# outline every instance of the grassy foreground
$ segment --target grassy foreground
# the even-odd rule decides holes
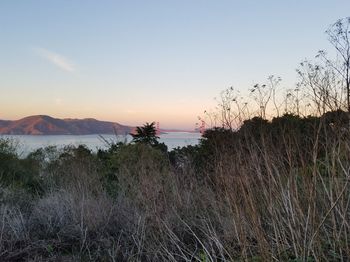
[[[52,147],[41,149],[31,153],[24,159],[19,158],[13,141],[0,140],[0,260],[5,261],[272,261],[348,261],[350,257],[350,143],[348,115],[340,111],[325,114],[321,117],[302,118],[292,115],[275,118],[269,122],[260,118],[254,118],[245,122],[239,130],[235,131],[218,128],[207,131],[199,145],[176,149],[168,153],[163,147],[141,142],[130,144],[112,144],[108,150],[93,153],[84,146],[59,149]]]

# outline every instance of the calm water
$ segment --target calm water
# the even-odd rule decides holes
[[[37,136],[27,135],[1,135],[0,137],[6,138],[10,138],[14,139],[18,142],[19,146],[19,150],[21,155],[26,155],[30,152],[41,147],[53,145],[60,147],[68,145],[76,145],[83,144],[93,150],[102,149],[106,148],[107,146],[106,142],[98,135],[84,135],[80,136],[68,135]],[[200,133],[176,132],[170,132],[172,133],[161,134],[159,142],[164,142],[168,147],[169,151],[170,150],[179,146],[181,147],[189,145],[197,145],[201,136]],[[107,135],[103,135],[103,138],[108,141],[115,142],[125,141],[130,142],[131,140],[131,135],[123,136]]]

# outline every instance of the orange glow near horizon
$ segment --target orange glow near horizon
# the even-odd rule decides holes
[[[182,129],[193,130],[197,121],[201,110],[188,108],[185,110],[181,110],[178,108],[174,110],[171,109],[159,110],[154,109],[154,112],[138,110],[102,110],[100,111],[91,109],[89,110],[73,109],[65,108],[65,110],[56,110],[51,108],[47,109],[37,108],[33,107],[26,110],[23,108],[16,108],[16,110],[3,110],[0,106],[0,120],[16,120],[33,115],[48,115],[55,118],[75,118],[79,119],[88,118],[94,118],[101,121],[105,121],[116,122],[123,125],[136,126],[142,125],[146,122],[160,122],[161,128]],[[2,113],[6,111],[6,114]]]
[[[162,128],[192,130],[205,110],[215,109],[214,97],[220,98],[220,91],[232,86],[242,94],[247,93],[257,83],[264,83],[269,75],[280,76],[283,80],[281,87],[293,90],[298,79],[295,70],[303,59],[314,56],[318,50],[333,50],[323,31],[339,18],[348,16],[350,1],[343,1],[340,5],[328,0],[318,5],[316,1],[304,1],[302,9],[291,1],[279,1],[268,3],[257,1],[253,4],[243,1],[208,1],[200,5],[195,1],[137,1],[109,1],[103,4],[93,1],[69,1],[69,6],[59,1],[29,1],[19,4],[15,1],[0,1],[0,21],[3,26],[0,30],[2,39],[0,51],[0,119],[16,120],[28,116],[41,114],[59,118],[92,118],[133,126],[155,121],[159,122]]]

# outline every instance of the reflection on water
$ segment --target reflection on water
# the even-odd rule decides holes
[[[83,135],[79,136],[71,135],[53,135],[47,136],[19,135],[1,135],[0,137],[5,138],[10,138],[14,139],[18,142],[19,146],[19,153],[22,155],[26,155],[30,152],[41,147],[51,146],[54,145],[60,147],[68,145],[76,145],[83,144],[92,150],[103,149],[108,146],[106,141],[111,142],[130,142],[132,138],[130,135],[125,136],[107,135],[103,135],[102,137],[98,135]],[[177,147],[181,147],[189,145],[197,145],[201,136],[200,133],[176,132],[171,132],[169,133],[161,134],[159,141],[163,142],[167,145],[169,150]]]

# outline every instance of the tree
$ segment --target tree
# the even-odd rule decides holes
[[[337,70],[344,82],[347,94],[347,109],[350,113],[350,38],[350,17],[346,17],[348,18],[340,19],[329,28],[326,32],[329,36],[329,40],[336,50],[339,56],[340,64],[340,68]]]
[[[324,52],[320,54],[330,66],[334,68],[334,69],[338,74],[342,81],[343,87],[346,91],[346,103],[347,111],[350,112],[350,17],[345,17],[347,18],[340,19],[330,26],[326,32],[329,38],[330,43],[333,45],[337,53],[336,61],[331,61],[327,59]]]
[[[315,57],[319,59],[316,63],[306,60],[300,63],[300,66],[297,72],[300,78],[300,82],[298,84],[297,88],[304,86],[308,90],[307,95],[315,110],[317,115],[321,115],[328,111],[333,111],[344,108],[345,104],[344,97],[344,89],[342,86],[342,82],[338,74],[334,68],[330,64],[330,62],[326,62],[321,59],[320,61],[320,56],[325,57],[325,53],[322,51]],[[293,98],[292,92],[289,92],[289,95]]]
[[[316,58],[319,60],[315,63],[306,60],[301,63],[301,68],[297,70],[298,73],[301,78],[300,84],[311,89],[311,96],[317,108],[318,114],[321,115],[328,111],[333,111],[341,109],[346,109],[350,113],[350,17],[340,19],[330,26],[326,31],[329,41],[335,49],[336,53],[336,57],[333,59],[329,58],[326,52],[322,50],[318,52]]]
[[[132,142],[139,143],[148,144],[152,146],[154,146],[158,144],[158,140],[159,138],[157,135],[157,131],[155,126],[155,122],[151,122],[153,123],[146,123],[144,126],[140,127],[136,127],[136,131],[135,134],[131,134],[131,135],[133,138]]]

